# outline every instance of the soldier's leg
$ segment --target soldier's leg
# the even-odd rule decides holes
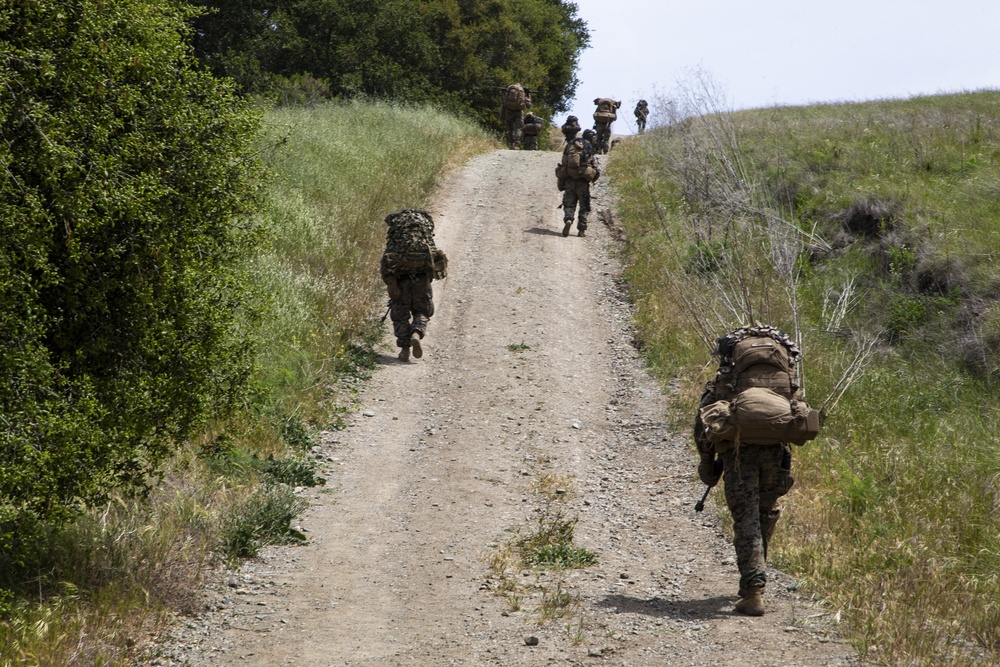
[[[563,193],[562,204],[564,220],[564,227],[562,231],[562,236],[568,236],[571,226],[572,226],[578,201],[577,187],[578,179],[567,179],[566,183],[566,187]]]
[[[777,505],[779,498],[788,493],[794,482],[791,472],[791,453],[787,445],[775,445],[761,448],[760,457],[760,489],[759,496],[762,538],[765,558],[767,554],[767,550],[781,513]]]
[[[399,348],[409,348],[410,344],[411,328],[411,311],[408,303],[403,300],[391,300],[389,304],[390,317],[393,324],[393,332],[396,338],[396,343]]]
[[[421,341],[426,335],[428,321],[434,314],[433,296],[430,275],[417,277],[410,281],[406,288],[410,301],[410,309],[413,319],[410,329],[409,343],[412,348],[414,357],[421,358],[423,353],[423,349]]]
[[[579,204],[579,219],[577,225],[578,230],[582,232],[588,228],[589,215],[591,211],[591,202],[590,183],[580,179],[577,183],[577,197]]]
[[[725,469],[724,475],[725,497],[733,519],[734,543],[740,575],[740,591],[746,591],[752,588],[762,588],[766,583],[766,572],[764,559],[760,517],[759,470],[755,453],[760,447],[744,446],[738,449],[732,448],[722,453]]]

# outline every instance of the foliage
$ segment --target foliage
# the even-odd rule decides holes
[[[6,379],[0,391],[0,415],[4,424],[0,449],[0,549],[12,548],[16,529],[22,537],[32,522],[63,517],[83,503],[100,499],[118,485],[140,485],[173,444],[200,426],[207,414],[222,414],[240,398],[251,368],[251,351],[244,329],[253,318],[252,297],[240,265],[258,240],[256,226],[241,215],[253,208],[260,169],[254,154],[260,116],[223,84],[198,68],[185,45],[192,13],[178,4],[130,0],[43,0],[0,7],[0,82],[7,94],[0,96],[0,227],[0,286],[0,371]]]
[[[265,485],[244,501],[234,506],[222,526],[222,553],[230,561],[255,557],[261,547],[270,544],[295,543],[305,541],[304,536],[298,531],[290,527],[289,522],[305,508],[305,503],[297,498],[289,488],[279,485]]]
[[[771,553],[778,565],[793,570],[844,612],[848,634],[871,664],[971,665],[997,662],[1000,584],[995,574],[1000,543],[996,527],[1000,410],[996,406],[998,273],[992,260],[1000,238],[1000,214],[994,184],[1000,180],[1000,92],[980,93],[906,100],[727,113],[711,102],[688,114],[683,98],[662,105],[678,112],[672,122],[620,147],[607,169],[627,232],[627,271],[648,356],[683,391],[679,418],[688,424],[707,372],[705,363],[713,338],[754,314],[796,334],[804,355],[804,384],[810,404],[827,406],[828,418],[819,439],[796,452],[796,479]],[[801,242],[787,245],[785,235],[769,233],[775,223],[797,235]],[[834,401],[846,368],[853,386]]]
[[[427,102],[456,113],[475,116],[482,124],[499,128],[497,113],[502,96],[496,88],[517,81],[542,92],[535,98],[536,110],[546,117],[565,110],[578,84],[575,72],[580,53],[588,45],[589,35],[585,23],[577,17],[577,4],[563,0],[291,0],[201,0],[208,12],[195,20],[197,54],[213,72],[234,78],[246,91],[266,93],[274,89],[277,76],[284,81],[305,76],[324,82],[332,95],[348,98],[363,95],[384,100]]]
[[[255,257],[247,261],[251,284],[267,303],[260,326],[244,331],[262,341],[250,408],[214,422],[161,465],[162,481],[141,498],[117,493],[107,505],[90,507],[67,526],[40,526],[27,552],[0,554],[0,664],[127,665],[142,661],[137,650],[177,612],[192,612],[202,575],[226,547],[230,553],[251,553],[266,541],[298,540],[288,521],[299,508],[289,490],[278,485],[322,484],[316,459],[305,458],[316,426],[342,414],[355,386],[378,362],[373,346],[381,333],[372,314],[385,290],[377,281],[377,256],[383,242],[385,211],[424,203],[440,172],[493,145],[477,127],[426,109],[355,103],[275,111],[269,117],[272,142],[285,141],[278,150],[266,153],[274,173],[258,222],[275,242],[257,245]],[[392,180],[372,176],[385,172]]]

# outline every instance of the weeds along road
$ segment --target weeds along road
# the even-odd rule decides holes
[[[834,637],[833,611],[794,596],[790,578],[774,572],[768,591],[769,614],[757,619],[732,613],[738,579],[733,552],[720,530],[712,503],[701,515],[692,510],[700,492],[687,433],[670,433],[664,422],[667,401],[644,371],[631,342],[630,311],[617,280],[612,229],[596,214],[609,206],[600,183],[595,187],[595,213],[587,238],[561,237],[562,217],[553,174],[557,153],[500,151],[475,158],[445,182],[432,207],[439,245],[450,255],[449,279],[435,283],[435,307],[420,361],[397,362],[388,327],[379,365],[345,431],[324,434],[321,454],[329,463],[326,488],[305,491],[312,504],[300,521],[310,538],[308,546],[267,548],[261,558],[219,579],[207,593],[208,612],[178,624],[159,664],[356,666],[519,665],[852,665],[851,649]],[[597,555],[597,565],[565,571],[499,567],[510,543],[560,518],[577,518],[575,544]]]

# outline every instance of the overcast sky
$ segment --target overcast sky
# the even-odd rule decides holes
[[[592,122],[594,97],[612,97],[624,103],[613,131],[624,134],[634,131],[633,109],[637,100],[670,92],[699,69],[725,90],[728,109],[910,97],[917,95],[1000,88],[1000,0],[620,0],[575,0],[591,34],[591,47],[581,55],[577,96],[570,113],[579,117],[584,128]]]

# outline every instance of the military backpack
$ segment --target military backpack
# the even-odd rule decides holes
[[[503,105],[505,109],[512,110],[523,110],[528,108],[528,97],[526,92],[522,85],[518,84],[511,84],[506,91]]]
[[[598,172],[591,164],[586,152],[583,138],[577,138],[568,142],[564,149],[562,159],[556,169],[556,178],[561,181],[567,178],[584,180],[591,183],[598,178]]]
[[[808,406],[802,397],[798,382],[797,366],[801,353],[790,337],[773,327],[755,325],[738,329],[718,340],[715,353],[719,359],[719,368],[711,389],[703,399],[699,414],[707,439],[714,444],[732,440],[738,444],[765,445],[787,442],[801,444],[816,437],[819,430],[819,413]]]
[[[600,123],[609,123],[613,122],[617,119],[616,110],[622,104],[609,98],[598,98],[593,102],[597,105],[597,109],[593,115],[595,122]]]
[[[383,276],[425,273],[430,273],[434,279],[442,279],[447,276],[447,257],[443,251],[435,247],[433,220],[427,211],[412,209],[406,209],[386,216],[385,221],[388,226],[387,231],[385,251],[382,256],[380,269]]]

